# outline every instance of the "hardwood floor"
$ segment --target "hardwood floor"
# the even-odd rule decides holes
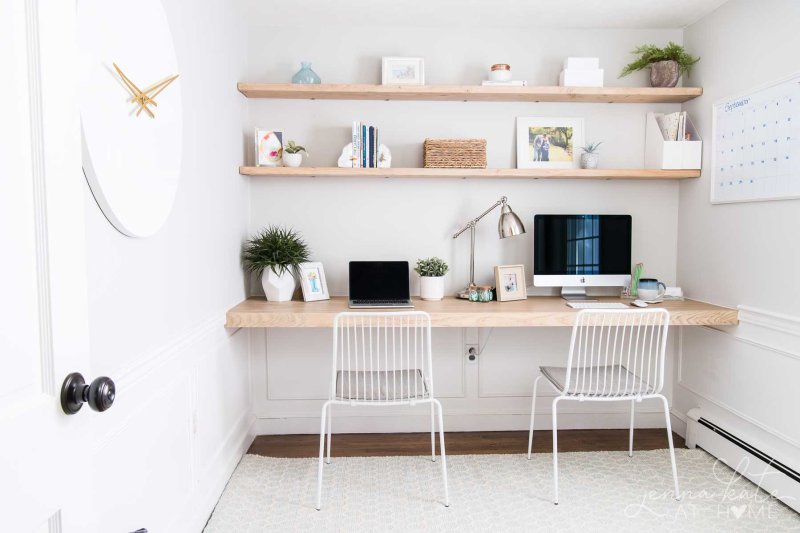
[[[430,452],[430,433],[410,433],[374,434],[334,434],[332,438],[332,456],[370,456],[423,455]],[[502,431],[498,432],[454,432],[445,434],[446,453],[455,455],[472,454],[518,454],[527,452],[528,431]],[[604,429],[600,430],[560,430],[558,436],[559,452],[590,451],[626,451],[628,446],[628,429]],[[247,453],[273,457],[294,458],[315,457],[319,454],[319,435],[258,435]],[[637,429],[634,435],[634,450],[654,450],[668,447],[665,429]],[[534,435],[534,453],[550,453],[552,449],[552,436],[550,431],[536,431]],[[676,448],[685,446],[684,439],[673,432],[674,444]]]

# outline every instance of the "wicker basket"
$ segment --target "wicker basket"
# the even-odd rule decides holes
[[[432,139],[428,138],[424,142],[424,152],[423,163],[425,168],[486,168],[486,139]]]

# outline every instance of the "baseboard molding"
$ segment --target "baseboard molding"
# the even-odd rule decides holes
[[[399,416],[359,416],[337,415],[335,412],[331,427],[334,433],[397,433],[430,431],[430,414],[415,414]],[[502,431],[525,430],[529,428],[530,414],[445,414],[445,431],[465,432],[470,431]],[[559,429],[624,429],[629,427],[629,415],[625,413],[595,413],[591,415],[575,413],[559,413],[558,419]],[[300,417],[294,416],[282,418],[256,418],[254,429],[257,435],[292,434],[314,434],[320,431],[320,417]],[[637,412],[635,427],[640,428],[664,428],[665,424],[663,412],[649,412]],[[535,429],[547,430],[551,429],[551,419],[549,414],[536,414]]]
[[[193,533],[203,530],[215,507],[230,477],[243,456],[247,451],[254,439],[255,418],[250,413],[245,413],[237,422],[228,436],[221,444],[211,464],[207,466],[185,503],[174,517],[170,526],[166,531]]]

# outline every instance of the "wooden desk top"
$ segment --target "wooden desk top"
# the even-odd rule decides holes
[[[480,303],[449,297],[441,301],[425,301],[414,298],[415,309],[430,313],[433,327],[537,327],[572,326],[578,310],[570,308],[560,297],[530,297],[521,301]],[[332,327],[334,318],[337,313],[348,310],[347,298],[334,296],[331,300],[314,302],[295,301],[278,303],[268,302],[262,298],[250,298],[229,310],[226,317],[226,327]],[[738,325],[738,310],[690,300],[666,302],[652,306],[667,308],[671,315],[671,325],[678,326],[703,325]],[[600,298],[601,301],[622,301],[617,298]]]

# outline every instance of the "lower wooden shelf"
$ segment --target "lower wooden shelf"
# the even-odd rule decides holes
[[[444,168],[350,168],[328,167],[263,167],[241,166],[239,170],[241,175],[264,177],[309,177],[320,178],[343,177],[410,178],[442,178],[515,179],[603,179],[654,180],[698,178],[701,170],[612,169],[466,169]]]
[[[425,301],[414,298],[415,309],[430,313],[433,327],[571,327],[579,310],[570,308],[560,297],[530,297],[522,301],[477,303],[451,297],[438,301]],[[285,302],[268,302],[261,298],[249,298],[227,312],[226,326],[234,328],[271,327],[291,328],[316,327],[332,327],[336,314],[348,310],[348,300],[343,297],[334,297],[328,301],[308,302],[297,301]],[[670,325],[675,326],[717,326],[738,324],[738,310],[691,300],[669,301],[653,306],[666,308],[670,313]],[[620,302],[620,298],[600,298],[604,301]]]

